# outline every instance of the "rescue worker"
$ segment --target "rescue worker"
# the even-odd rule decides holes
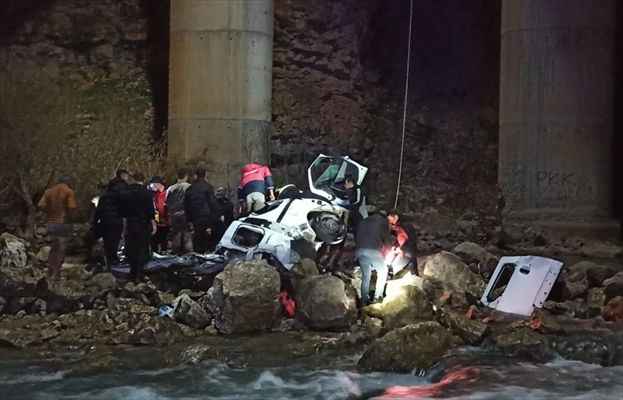
[[[409,223],[402,225],[398,211],[394,209],[388,213],[387,218],[394,241],[392,251],[394,255],[391,263],[394,275],[408,266],[413,274],[417,274],[417,251],[416,232],[412,224]]]
[[[357,227],[360,221],[368,216],[366,205],[366,197],[361,187],[356,182],[355,178],[351,175],[347,174],[344,180],[344,186],[347,192],[349,204],[348,209],[349,209],[348,224],[351,231],[355,233],[357,232]]]
[[[218,214],[217,219],[215,225],[215,231],[213,237],[213,241],[216,245],[220,241],[223,235],[233,220],[234,206],[227,196],[226,191],[224,187],[218,187],[215,193],[216,201],[218,205]]]
[[[107,268],[110,272],[111,266],[120,262],[117,254],[123,231],[123,221],[121,213],[121,197],[122,193],[115,187],[115,183],[111,181],[98,200],[94,219],[97,233],[103,238],[104,244],[105,259]]]
[[[375,207],[369,205],[366,209],[369,216],[361,221],[357,226],[356,239],[356,251],[355,255],[362,272],[361,296],[363,305],[369,304],[369,291],[372,271],[376,271],[377,276],[375,289],[374,302],[378,302],[382,301],[388,274],[388,267],[385,261],[384,252],[392,244],[392,239],[389,228],[389,224],[386,217],[377,213]]]
[[[168,188],[166,192],[166,198],[165,203],[170,222],[169,239],[172,251],[177,254],[182,254],[191,247],[187,245],[187,222],[184,207],[184,199],[187,189],[191,186],[188,180],[188,169],[182,168],[177,171],[177,182]]]
[[[61,268],[64,260],[67,243],[73,232],[73,228],[72,224],[66,222],[68,215],[74,212],[77,206],[75,194],[71,187],[71,178],[64,176],[59,179],[57,184],[46,190],[38,203],[38,207],[45,211],[47,219],[47,231],[52,240],[51,250],[49,254],[47,262],[48,266],[48,278],[54,281],[60,280]]]
[[[145,264],[151,259],[150,242],[151,236],[155,234],[157,229],[155,218],[155,212],[152,195],[148,190],[144,183],[144,177],[140,172],[136,172],[130,177],[128,187],[122,194],[121,198],[122,210],[122,216],[126,218],[126,250],[128,263],[130,264],[130,278],[138,283],[143,279],[143,271]]]
[[[270,201],[275,200],[273,179],[269,167],[256,163],[252,163],[244,166],[241,170],[241,174],[240,183],[238,189],[238,194],[240,205],[239,214],[248,213],[260,210],[265,206],[267,193]]]
[[[199,167],[196,172],[197,178],[186,191],[184,201],[184,208],[188,222],[192,224],[193,230],[193,247],[195,252],[201,253],[205,253],[209,250],[210,242],[210,238],[213,232],[218,208],[214,195],[214,190],[207,180],[207,170],[203,167]]]

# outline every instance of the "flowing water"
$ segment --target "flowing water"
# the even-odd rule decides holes
[[[189,399],[298,399],[416,399],[433,398],[456,399],[591,399],[623,399],[623,367],[602,367],[585,363],[560,360],[540,365],[501,358],[481,356],[458,357],[424,377],[405,374],[375,373],[359,373],[354,368],[354,359],[343,359],[338,362],[325,360],[324,366],[299,360],[292,364],[269,367],[236,367],[210,361],[167,368],[129,368],[125,366],[95,374],[78,374],[62,367],[58,361],[27,359],[3,355],[0,361],[0,399],[81,399],[96,400],[119,399],[140,400]],[[140,353],[133,352],[126,357],[140,357]],[[392,395],[383,394],[388,388]]]

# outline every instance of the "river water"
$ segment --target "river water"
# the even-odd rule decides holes
[[[433,398],[456,399],[591,399],[623,399],[623,367],[604,367],[561,359],[544,364],[535,364],[504,358],[479,355],[461,356],[449,359],[423,377],[406,374],[374,373],[360,373],[354,368],[356,357],[308,363],[299,359],[288,365],[249,367],[229,366],[221,362],[209,361],[164,368],[151,367],[130,368],[126,365],[105,372],[79,374],[74,370],[64,369],[58,361],[19,358],[16,354],[0,358],[0,399],[77,399],[100,400],[117,399],[140,400],[191,399],[298,399],[418,399]],[[141,353],[133,352],[125,356],[133,358],[141,357]],[[146,358],[150,350],[142,350]],[[391,395],[382,394],[389,389]]]

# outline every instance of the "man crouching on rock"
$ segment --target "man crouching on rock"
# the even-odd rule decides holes
[[[52,239],[52,244],[50,253],[48,257],[48,278],[57,282],[60,278],[62,264],[64,260],[67,243],[73,233],[73,229],[71,224],[66,223],[66,218],[68,214],[77,208],[77,205],[74,192],[70,187],[71,183],[71,179],[66,176],[61,177],[56,185],[46,190],[39,202],[38,206],[46,212],[47,216],[47,229],[48,233]]]
[[[140,173],[134,173],[130,178],[128,187],[121,195],[121,203],[122,215],[127,220],[125,240],[126,244],[127,258],[131,268],[130,278],[138,282],[142,280],[143,276],[143,269],[145,265],[151,258],[150,243],[151,236],[156,233],[157,228],[155,220],[155,211],[151,193],[147,189],[144,183],[144,176]]]
[[[372,270],[376,271],[377,275],[374,299],[375,302],[382,301],[388,274],[388,267],[385,262],[383,254],[383,250],[391,246],[392,242],[388,221],[386,217],[377,213],[374,206],[367,206],[368,217],[360,221],[357,227],[356,236],[356,257],[362,272],[361,296],[363,305],[369,304],[369,292]]]

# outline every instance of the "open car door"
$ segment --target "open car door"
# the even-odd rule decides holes
[[[344,180],[347,175],[351,175],[354,179],[357,185],[362,185],[368,170],[369,169],[346,156],[336,157],[320,154],[308,168],[308,182],[310,191],[325,198],[335,205],[344,207],[348,206],[348,196],[347,191],[344,186]]]

